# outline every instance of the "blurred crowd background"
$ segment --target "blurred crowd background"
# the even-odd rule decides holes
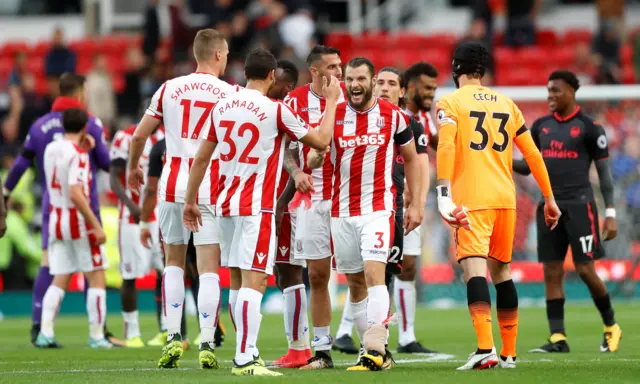
[[[440,87],[452,86],[450,67],[452,51],[460,41],[479,41],[491,51],[491,70],[484,81],[487,85],[510,86],[544,86],[552,69],[567,68],[577,73],[583,85],[635,84],[640,75],[640,1],[614,0],[583,1],[577,0],[280,0],[3,0],[0,5],[0,23],[7,32],[0,40],[0,167],[3,178],[18,154],[33,121],[48,111],[57,94],[56,78],[65,71],[87,75],[87,111],[101,119],[108,137],[138,121],[150,95],[167,79],[191,72],[195,67],[190,45],[198,28],[213,27],[228,37],[230,52],[225,81],[242,84],[244,55],[257,46],[269,48],[280,58],[290,59],[301,68],[300,85],[310,81],[304,60],[312,45],[321,43],[341,49],[343,62],[354,56],[368,56],[378,68],[391,64],[402,69],[422,59],[438,68]],[[609,278],[620,279],[628,274],[640,223],[640,90],[634,100],[584,101],[582,106],[604,126],[609,137],[621,236],[608,245],[609,258],[625,260],[625,270]],[[40,260],[40,197],[35,170],[30,170],[12,194],[8,219],[9,232],[0,242],[0,268],[4,289],[28,289]],[[540,195],[532,178],[516,176],[518,192],[518,225],[513,260],[525,262],[536,261],[535,208]],[[451,265],[452,255],[450,234],[436,215],[435,202],[430,200],[424,226],[423,279],[429,280],[430,265]],[[108,229],[108,252],[112,267],[110,283],[117,286],[117,223]],[[101,183],[105,223],[118,220],[114,200],[105,181]],[[518,102],[529,123],[548,112],[545,102]],[[20,20],[34,22],[35,30],[23,37],[19,31]],[[39,24],[40,18],[46,18],[51,22]],[[79,29],[66,22],[73,19]],[[5,23],[12,19],[14,27]]]

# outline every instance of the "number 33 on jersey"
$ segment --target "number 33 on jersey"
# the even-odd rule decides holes
[[[512,177],[513,140],[519,135],[527,131],[522,113],[512,100],[481,86],[467,85],[440,99],[437,104],[437,120],[439,126],[452,125],[456,128],[455,145],[455,158],[452,181],[452,195],[456,205],[464,205],[470,210],[507,208],[515,210],[515,188]]]

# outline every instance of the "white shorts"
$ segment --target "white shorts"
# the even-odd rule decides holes
[[[310,209],[297,208],[295,213],[296,219],[296,230],[294,234],[295,241],[294,258],[304,260],[317,260],[330,257],[333,253],[331,247],[331,200],[316,200],[312,201]]]
[[[158,205],[160,232],[161,231],[163,242],[170,245],[189,244],[191,233],[184,225],[182,220],[183,214],[184,203],[179,203],[160,201]],[[198,204],[202,217],[203,225],[199,228],[199,232],[193,234],[194,245],[204,245],[219,244],[219,231],[218,220],[214,213],[214,207],[210,205]]]
[[[350,274],[362,272],[364,268],[364,261],[378,261],[386,264],[392,243],[394,224],[394,219],[390,211],[378,211],[373,213],[352,217],[331,217],[331,228],[336,264],[336,268],[339,273],[346,273]]]
[[[420,256],[422,252],[421,231],[421,226],[419,226],[405,236],[403,242],[403,256],[407,256],[411,257]]]
[[[107,269],[109,264],[105,254],[103,245],[98,246],[87,238],[83,238],[75,240],[58,240],[54,239],[50,240],[48,248],[49,267],[51,275],[63,275],[75,273],[84,273]]]
[[[140,228],[139,224],[131,223],[127,221],[120,222],[119,233],[120,273],[123,280],[130,280],[145,276],[152,268],[159,271],[163,270],[164,264],[163,255],[160,244],[159,235],[158,222],[156,221],[149,223],[149,227],[152,237],[151,242],[152,249],[147,249],[142,243],[140,239]]]
[[[276,240],[274,214],[267,211],[254,216],[241,216],[219,217],[220,230],[221,266],[263,272],[269,275],[273,274],[273,267],[275,262]]]
[[[288,264],[298,266],[305,267],[306,263],[304,259],[296,259],[293,252],[294,242],[294,236],[296,229],[296,216],[292,213],[285,212],[283,215],[280,227],[280,233],[277,240],[277,248],[275,262],[277,264]]]

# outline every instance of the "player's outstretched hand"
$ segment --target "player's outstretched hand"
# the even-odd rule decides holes
[[[324,96],[328,101],[337,102],[340,96],[341,91],[340,82],[335,76],[331,76],[330,79],[323,77],[323,86],[322,90]]]
[[[603,240],[606,241],[614,239],[617,235],[617,226],[616,219],[613,217],[606,217],[604,221],[602,235]]]
[[[295,185],[296,189],[304,193],[308,192],[313,190],[313,180],[312,176],[304,172],[300,171],[294,178]]]
[[[147,228],[141,228],[140,235],[140,240],[143,246],[148,249],[151,249],[152,240],[152,236],[150,230]]]
[[[99,228],[92,229],[88,231],[88,234],[93,236],[95,241],[96,246],[97,245],[101,245],[105,243],[106,241],[106,236],[104,231],[101,227],[97,227]]]
[[[413,204],[409,206],[404,215],[404,222],[403,226],[405,230],[404,234],[405,236],[416,228],[422,223],[423,217],[423,210],[419,207]]]
[[[137,167],[139,168],[133,170],[129,169],[128,184],[129,189],[135,194],[140,195],[141,186],[143,185],[144,181],[144,174],[141,167]]]
[[[186,228],[195,233],[199,232],[199,226],[202,226],[202,218],[201,213],[197,205],[193,203],[185,203],[183,213],[183,223]]]
[[[556,227],[561,216],[561,212],[553,196],[545,199],[544,213],[545,221],[546,225],[552,230]]]

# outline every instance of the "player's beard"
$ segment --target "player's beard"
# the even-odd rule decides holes
[[[373,96],[373,86],[369,87],[362,87],[361,101],[357,102],[354,101],[353,91],[351,88],[347,89],[347,94],[349,101],[349,103],[353,109],[360,111],[370,102]]]
[[[413,103],[417,106],[418,110],[426,111],[426,112],[430,111],[431,107],[429,105],[428,107],[424,105],[424,100],[425,102],[426,98],[421,97],[419,93],[417,92],[416,92],[413,98]]]

